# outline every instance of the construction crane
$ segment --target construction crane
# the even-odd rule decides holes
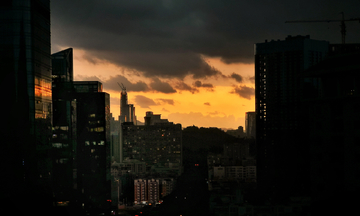
[[[122,82],[121,85],[117,82],[119,86],[122,90],[124,92],[126,92],[126,88],[123,84]]]
[[[306,20],[288,21],[284,22],[287,23],[299,23],[316,22],[340,22],[341,31],[342,39],[342,44],[345,44],[346,27],[345,22],[348,21],[359,21],[360,23],[360,18],[346,19],[344,19],[344,14],[345,13],[341,12],[342,16],[342,19],[340,20]]]

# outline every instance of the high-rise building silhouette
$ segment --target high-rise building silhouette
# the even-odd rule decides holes
[[[109,94],[103,92],[102,82],[94,81],[73,81],[73,50],[71,48],[52,54],[53,71],[52,75],[53,81],[52,85],[53,89],[53,114],[52,149],[53,175],[53,185],[54,203],[61,206],[65,204],[88,211],[96,209],[100,211],[105,211],[109,208],[110,192],[110,121],[110,107]]]
[[[256,136],[256,113],[254,112],[246,112],[245,115],[245,123],[246,137],[249,138],[255,138]]]
[[[47,202],[51,202],[51,161],[49,156],[51,145],[51,108],[52,104],[50,44],[50,2],[45,0],[14,0],[12,1],[3,1],[0,5],[0,58],[2,70],[0,81],[2,87],[6,90],[3,99],[6,111],[4,125],[2,132],[4,142],[3,151],[6,155],[2,171],[5,175],[2,182],[2,200],[7,200],[13,204],[18,204],[19,200],[24,200],[31,206],[36,202],[43,201],[43,207]]]
[[[258,184],[265,194],[273,200],[282,200],[287,197],[292,196],[298,196],[306,194],[309,189],[308,172],[308,148],[302,134],[305,128],[301,121],[303,113],[301,108],[302,86],[300,76],[306,69],[324,59],[328,52],[329,46],[328,42],[324,41],[313,40],[308,36],[288,36],[285,40],[273,41],[262,43],[257,43],[255,49],[255,91],[256,125],[257,160]]]
[[[76,182],[73,176],[76,175],[76,143],[77,139],[76,134],[76,98],[73,97],[74,90],[73,83],[73,49],[71,48],[52,54],[52,89],[53,95],[52,99],[53,103],[53,120],[52,143],[53,184],[54,191],[55,203],[63,203],[67,201],[72,202],[76,199],[74,185],[76,188]]]
[[[128,98],[127,94],[126,87],[122,85],[122,87],[121,85],[122,90],[120,94],[120,114],[119,118],[120,124],[124,122],[133,122],[136,126],[137,122],[137,121],[135,113],[135,108],[133,104],[128,104]]]
[[[338,211],[342,214],[350,213],[355,211],[357,207],[357,199],[352,196],[360,191],[360,186],[358,182],[360,175],[359,159],[360,151],[359,145],[360,141],[360,96],[359,92],[360,86],[360,44],[330,44],[330,52],[328,58],[306,71],[302,76],[304,84],[304,105],[305,121],[308,129],[307,134],[307,141],[311,153],[308,159],[311,163],[310,168],[312,199],[317,211],[316,213],[327,214]],[[339,199],[349,207],[343,209],[341,205],[338,205]]]
[[[95,81],[76,81],[74,84],[74,97],[77,103],[76,105],[77,111],[76,119],[77,123],[77,140],[76,157],[77,189],[79,196],[79,200],[86,210],[109,210],[110,206],[111,194],[110,163],[111,163],[110,150],[110,98],[108,93],[102,92],[102,83]]]

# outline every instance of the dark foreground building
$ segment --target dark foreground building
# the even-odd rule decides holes
[[[315,206],[318,213],[332,213],[336,212],[342,214],[353,212],[358,204],[358,199],[353,195],[359,193],[360,189],[359,181],[360,175],[359,159],[360,153],[359,145],[360,141],[360,50],[360,44],[346,44],[344,45],[336,44],[330,46],[330,53],[328,58],[306,71],[303,76],[304,86],[304,109],[306,124],[308,127],[308,139],[310,155],[308,159],[311,163],[310,169],[312,198]]]
[[[302,196],[307,195],[310,187],[308,177],[309,172],[308,168],[309,166],[307,144],[308,140],[304,139],[305,127],[302,120],[303,112],[301,105],[302,91],[302,85],[300,77],[303,72],[311,66],[316,64],[326,57],[329,47],[328,42],[324,41],[313,40],[308,36],[289,36],[284,40],[280,41],[272,41],[256,44],[255,63],[255,87],[256,131],[257,155],[257,173],[259,189],[264,193],[264,196],[276,203],[286,202],[289,196]]]
[[[88,211],[105,211],[109,210],[111,202],[110,159],[110,98],[108,93],[102,92],[102,83],[95,82],[74,82],[75,93],[74,94],[77,104],[77,146],[76,151],[77,159],[76,163],[77,191],[81,205]]]
[[[53,181],[52,181],[54,201],[54,205],[60,208],[65,207],[74,213],[83,211],[92,212],[103,212],[109,210],[110,193],[110,107],[109,94],[102,92],[102,83],[95,81],[73,81],[73,50],[71,48],[52,54],[53,71],[52,76],[53,81],[52,85],[53,89],[53,120],[52,145]]]
[[[73,96],[73,50],[71,48],[52,54],[52,70],[53,112],[53,120],[52,143],[53,184],[54,202],[61,204],[75,201],[75,191],[73,187],[77,185],[73,176],[76,172],[75,161],[76,163],[76,100]]]
[[[359,192],[358,180],[360,173],[358,157],[360,153],[358,146],[359,140],[359,112],[360,102],[359,98],[360,50],[359,44],[331,45],[324,41],[312,40],[308,37],[289,37],[284,41],[273,41],[256,45],[255,65],[256,93],[256,121],[257,126],[256,139],[258,152],[257,159],[258,185],[263,197],[275,205],[287,204],[295,197],[308,197],[310,201],[309,212],[317,215],[335,213],[342,215],[353,211],[358,201],[353,195]]]
[[[8,207],[21,205],[29,211],[37,206],[47,206],[52,204],[51,181],[52,168],[49,154],[51,146],[51,123],[52,119],[51,112],[52,108],[51,73],[50,44],[50,5],[48,0],[7,0],[0,3],[0,50],[1,72],[0,83],[5,92],[2,97],[5,112],[3,126],[1,131],[3,142],[2,151],[5,155],[1,164],[3,175],[2,179],[1,200],[11,203]]]

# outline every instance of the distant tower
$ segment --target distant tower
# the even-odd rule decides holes
[[[249,138],[255,138],[255,137],[256,131],[255,133],[256,125],[256,113],[254,112],[246,112],[245,115],[245,123],[246,137]]]
[[[120,123],[126,122],[130,122],[129,113],[129,107],[128,103],[127,94],[125,86],[121,83],[121,85],[118,83],[120,87],[122,90],[120,94],[120,114],[119,119]]]

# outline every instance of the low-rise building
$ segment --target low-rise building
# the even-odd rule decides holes
[[[256,166],[215,166],[213,169],[214,176],[213,177],[214,180],[238,180],[248,182],[256,182]]]

